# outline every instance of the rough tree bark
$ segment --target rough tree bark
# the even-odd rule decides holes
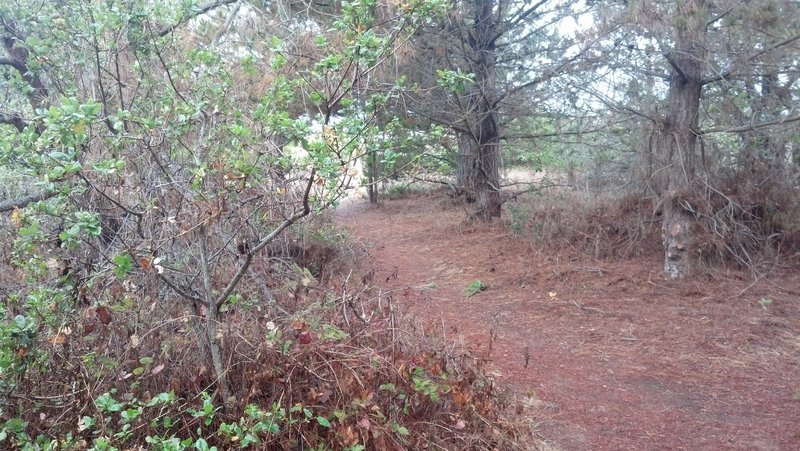
[[[474,183],[476,179],[474,160],[474,156],[477,152],[474,150],[476,146],[473,136],[467,133],[458,133],[458,153],[456,163],[456,194],[463,197],[467,203],[475,203],[475,188]]]
[[[474,0],[474,21],[467,40],[471,50],[471,68],[476,81],[471,87],[468,116],[465,120],[469,133],[459,138],[459,153],[457,173],[464,177],[465,185],[473,191],[477,205],[476,218],[487,222],[500,217],[502,204],[500,199],[499,180],[500,144],[496,108],[497,93],[496,82],[496,40],[498,36],[496,28],[495,5],[493,0]]]
[[[662,237],[665,254],[664,271],[671,278],[680,278],[691,273],[692,265],[697,256],[698,244],[694,232],[697,219],[692,211],[692,192],[696,170],[696,148],[698,144],[698,123],[703,84],[703,73],[706,55],[705,43],[707,16],[705,0],[678,1],[674,29],[674,51],[665,55],[671,67],[668,110],[659,130],[659,156],[666,164]]]

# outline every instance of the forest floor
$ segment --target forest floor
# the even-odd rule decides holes
[[[766,277],[755,278],[748,272],[722,271],[683,281],[666,280],[661,276],[662,256],[598,261],[574,249],[545,250],[501,224],[478,225],[467,222],[464,207],[454,206],[444,194],[434,192],[372,206],[363,201],[352,202],[337,212],[335,219],[368,249],[368,266],[375,271],[374,282],[429,325],[441,329],[451,340],[462,340],[476,353],[487,356],[500,382],[510,386],[536,425],[537,432],[549,449],[573,450],[722,449],[763,450],[800,449],[800,270],[774,267]],[[486,284],[487,290],[467,298],[463,290],[476,279]]]

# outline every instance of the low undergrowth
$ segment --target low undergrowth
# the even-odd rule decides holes
[[[663,199],[634,192],[596,195],[578,191],[560,191],[546,195],[526,194],[506,203],[505,224],[516,234],[544,246],[570,246],[594,258],[626,258],[661,253],[662,213],[665,202],[674,202],[697,219],[693,233],[697,259],[701,266],[730,266],[757,271],[759,266],[775,262],[779,258],[796,259],[800,248],[800,207],[792,200],[797,198],[798,188],[791,183],[770,180],[769,174],[747,178],[734,175],[713,183],[699,178],[692,187],[679,192],[666,193]],[[753,180],[764,180],[755,184]]]
[[[541,246],[571,247],[594,258],[628,258],[659,252],[660,215],[654,207],[655,203],[653,199],[642,198],[633,194],[619,197],[607,196],[593,196],[577,191],[560,191],[546,196],[538,194],[528,194],[506,203],[506,224],[516,234]]]
[[[1,412],[0,443],[4,449],[48,450],[59,449],[119,450],[124,449],[421,449],[511,449],[530,448],[529,433],[507,417],[505,400],[476,358],[445,346],[439,339],[418,332],[390,297],[351,272],[338,274],[345,264],[323,251],[325,274],[316,274],[300,263],[305,257],[274,256],[259,263],[237,295],[224,305],[216,328],[231,394],[224,400],[198,332],[206,326],[202,308],[199,315],[170,298],[136,297],[142,288],[113,283],[106,289],[121,291],[115,302],[87,304],[55,290],[31,291],[22,296],[6,292],[0,329]],[[312,242],[320,246],[338,234],[332,229],[315,229]]]

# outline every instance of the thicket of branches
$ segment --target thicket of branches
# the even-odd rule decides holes
[[[272,10],[255,3],[219,0],[210,2],[6,2],[0,8],[3,88],[0,134],[3,192],[0,350],[2,446],[29,449],[124,449],[137,445],[168,449],[333,447],[350,449],[408,447],[430,442],[443,447],[485,447],[512,441],[517,433],[504,422],[503,405],[492,383],[467,355],[453,355],[408,334],[410,324],[392,306],[390,296],[346,276],[357,267],[344,238],[319,215],[339,198],[359,171],[353,162],[382,139],[376,118],[394,97],[391,89],[371,90],[371,78],[420,25],[441,12],[443,3],[423,2],[394,7],[368,1],[330,5],[320,9],[288,3]]]

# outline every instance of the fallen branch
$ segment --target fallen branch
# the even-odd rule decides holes
[[[57,193],[57,191],[49,191],[45,190],[45,191],[14,199],[10,199],[0,202],[0,213],[13,210],[17,208],[25,208],[28,204],[48,199],[54,197]]]

